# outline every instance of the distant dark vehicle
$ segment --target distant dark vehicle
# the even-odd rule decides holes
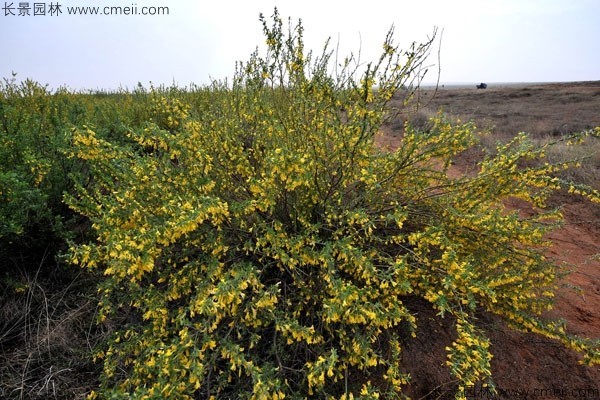
[[[487,88],[487,84],[482,82],[483,83],[481,83],[477,85],[476,84],[477,89],[485,89]]]

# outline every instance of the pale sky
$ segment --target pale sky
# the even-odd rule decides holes
[[[134,88],[140,81],[144,86],[176,83],[180,86],[209,83],[211,78],[218,79],[232,77],[236,61],[245,61],[256,47],[264,43],[258,16],[261,11],[270,17],[276,5],[284,18],[303,19],[306,46],[318,52],[329,36],[334,44],[339,42],[340,56],[361,50],[363,62],[376,60],[387,31],[393,23],[396,29],[395,39],[404,49],[414,41],[424,41],[438,26],[441,40],[441,83],[516,82],[540,82],[600,80],[600,0],[368,0],[364,1],[300,0],[235,0],[190,1],[186,0],[61,0],[42,3],[37,0],[29,2],[29,16],[19,16],[19,0],[0,2],[0,78],[8,78],[14,70],[19,79],[30,78],[54,88],[63,85],[73,89],[99,89]],[[131,7],[141,12],[142,7],[168,7],[168,15],[69,15],[67,7],[96,6],[102,10],[112,6]],[[428,61],[433,66],[425,81],[435,82],[437,78],[437,48]],[[34,3],[44,4],[46,15],[34,15]],[[51,4],[60,4],[61,14],[48,15]]]

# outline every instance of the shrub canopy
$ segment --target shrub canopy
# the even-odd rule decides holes
[[[523,134],[481,162],[479,172],[473,176],[450,177],[448,171],[454,157],[475,143],[475,126],[434,118],[427,132],[407,127],[397,151],[383,151],[373,141],[390,110],[386,105],[395,94],[409,97],[432,41],[400,51],[388,34],[380,60],[368,65],[358,81],[349,58],[332,75],[329,51],[315,58],[304,51],[301,23],[286,32],[276,11],[271,26],[262,18],[267,47],[264,57],[255,52],[247,63],[239,65],[231,87],[217,83],[195,93],[194,105],[175,93],[153,92],[152,119],[143,128],[131,129],[120,144],[100,137],[92,126],[74,131],[72,156],[86,162],[93,180],[67,200],[75,210],[91,218],[98,240],[71,247],[72,262],[103,272],[101,320],[125,312],[129,320],[97,355],[104,363],[101,397],[162,398],[398,398],[409,378],[400,371],[401,340],[419,324],[409,307],[412,299],[424,298],[442,315],[455,321],[457,337],[447,349],[447,365],[458,383],[456,398],[464,398],[464,387],[490,378],[489,340],[477,325],[476,313],[483,310],[501,316],[514,327],[557,339],[581,352],[588,363],[598,362],[598,344],[569,336],[560,323],[544,322],[537,315],[551,307],[558,267],[544,256],[545,235],[560,219],[560,212],[544,209],[549,194],[565,185],[550,174],[566,165],[522,166],[522,160],[541,159],[545,149],[534,149]],[[512,196],[533,204],[536,212],[525,218],[502,202]],[[597,202],[597,194],[585,188],[571,188]]]

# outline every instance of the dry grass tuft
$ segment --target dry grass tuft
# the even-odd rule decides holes
[[[82,271],[65,272],[60,265],[48,266],[44,259],[37,269],[31,272],[22,269],[10,279],[0,280],[0,285],[3,295],[0,300],[0,399],[69,399],[84,398],[96,381],[99,372],[91,357],[92,349],[107,335],[95,323],[97,301],[93,279]]]

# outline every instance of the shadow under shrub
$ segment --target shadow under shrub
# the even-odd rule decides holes
[[[350,58],[335,77],[329,73],[329,52],[314,59],[304,52],[300,23],[286,33],[276,11],[271,26],[262,18],[267,44],[266,56],[255,52],[247,63],[240,65],[231,87],[215,83],[194,111],[176,98],[154,93],[161,121],[128,132],[130,143],[116,143],[100,138],[92,128],[75,131],[73,156],[86,162],[95,180],[68,200],[72,207],[92,220],[98,240],[71,248],[73,263],[101,271],[101,319],[126,311],[130,318],[96,355],[103,363],[102,386],[91,397],[172,398],[398,398],[409,379],[399,364],[403,335],[413,333],[418,322],[402,299],[419,298],[431,304],[440,317],[450,315],[455,322],[456,338],[446,349],[448,371],[458,382],[456,398],[464,398],[464,388],[480,382],[491,383],[489,341],[474,316],[483,310],[501,316],[515,328],[539,333],[580,351],[587,363],[599,362],[597,343],[569,336],[560,322],[543,322],[537,315],[551,307],[558,267],[544,257],[545,235],[560,219],[559,212],[544,209],[547,196],[565,184],[550,175],[562,166],[518,167],[524,159],[543,157],[543,149],[535,149],[523,134],[482,162],[477,176],[452,178],[446,172],[455,155],[475,144],[472,124],[453,125],[439,116],[432,119],[427,132],[408,127],[395,152],[378,151],[373,139],[386,117],[386,104],[400,87],[409,88],[428,52],[431,40],[401,53],[387,36],[380,61],[368,65],[358,82]],[[503,208],[503,199],[514,196],[534,204],[538,213],[526,218]],[[598,202],[598,194],[582,186],[570,189]]]

